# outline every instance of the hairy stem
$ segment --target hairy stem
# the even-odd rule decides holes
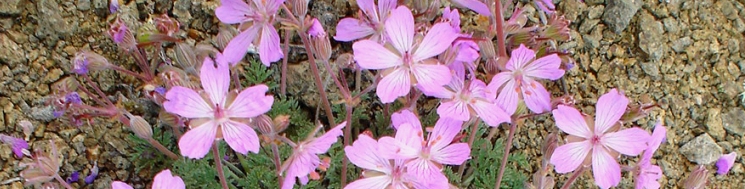
[[[67,189],[73,189],[73,187],[69,184],[62,178],[61,177],[59,174],[54,174],[54,178],[64,187]]]
[[[291,33],[291,30],[285,30],[284,40],[285,38],[283,52],[285,56],[285,58],[283,58],[283,61],[281,67],[281,73],[280,78],[281,76],[280,87],[280,94],[283,96],[287,95],[286,94],[286,80],[289,52],[289,45]]]
[[[502,158],[500,167],[499,171],[495,185],[495,189],[499,189],[500,188],[502,179],[504,175],[505,169],[507,164],[510,151],[512,147],[512,143],[518,124],[518,120],[513,119],[512,124],[510,124],[510,127],[508,136],[507,140],[505,144],[505,151]]]
[[[179,156],[174,153],[168,149],[159,142],[158,141],[153,139],[154,138],[148,138],[147,140],[151,145],[157,149],[162,153],[163,153],[170,158],[174,160],[178,160]]]
[[[468,141],[468,145],[472,150],[473,148],[473,142],[475,141],[476,135],[478,128],[479,123],[480,125],[481,119],[476,118],[476,119],[471,126],[470,131],[471,132],[469,135]],[[463,163],[465,164],[459,166],[458,173],[457,175],[462,177],[466,167],[466,163]],[[476,161],[472,159],[471,159],[471,161]]]
[[[100,98],[104,99],[108,106],[115,106],[105,93],[102,92],[100,88],[96,85],[88,75],[83,75],[83,76],[89,84],[100,97]]]
[[[275,164],[276,168],[276,174],[278,179],[279,187],[280,188],[282,188],[283,180],[283,178],[281,174],[282,173],[281,166],[281,161],[278,146],[275,142],[276,141],[272,140],[271,145],[271,147],[273,155],[273,160]]]
[[[212,150],[217,171],[220,182],[223,189],[229,189],[228,186],[227,181],[224,174],[221,161],[221,157],[219,157],[219,153],[218,144],[217,142],[214,142],[212,146]]]
[[[505,44],[505,38],[503,26],[504,19],[502,13],[502,4],[500,0],[494,0],[495,2],[494,20],[493,21],[495,25],[495,29],[496,33],[498,50],[498,57],[507,57],[506,49]]]
[[[585,170],[586,169],[585,166],[579,166],[579,168],[573,172],[572,176],[567,180],[561,188],[562,189],[567,189],[571,187],[576,180]]]
[[[350,142],[351,142],[351,138],[352,120],[353,107],[351,105],[347,104],[346,106],[345,104],[346,114],[346,124],[347,124],[344,129],[344,146],[349,146]],[[341,180],[341,187],[343,188],[346,184],[347,174],[347,170],[348,158],[342,158]]]
[[[150,82],[151,80],[151,79],[146,77],[141,74],[126,69],[117,65],[111,65],[111,68],[115,70],[125,74],[128,75],[135,77],[144,81],[145,82]]]

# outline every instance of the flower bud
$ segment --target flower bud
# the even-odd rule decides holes
[[[121,19],[117,18],[111,25],[109,31],[108,29],[108,34],[111,36],[113,41],[121,48],[126,51],[134,51],[137,47],[135,38],[133,34],[126,25]]]
[[[331,44],[323,27],[318,20],[314,18],[310,27],[308,30],[308,34],[310,38],[312,46],[311,47],[313,50],[316,57],[315,58],[323,61],[327,61],[330,59],[332,52]]]
[[[274,130],[278,133],[283,131],[289,126],[290,122],[290,116],[288,115],[279,115],[275,117],[273,121],[274,125]]]
[[[214,40],[214,44],[218,49],[223,50],[231,40],[232,38],[238,34],[237,30],[233,27],[227,27],[223,26],[219,28],[219,30],[217,36],[215,36]]]
[[[72,63],[72,71],[77,74],[82,75],[88,74],[90,70],[91,71],[98,71],[107,69],[111,66],[106,58],[96,53],[89,51],[83,51],[77,52],[71,61]]]
[[[268,116],[264,114],[263,114],[251,119],[251,122],[252,126],[256,128],[264,135],[275,135],[276,133],[274,129],[273,123],[272,119]]]
[[[74,91],[77,91],[79,84],[75,78],[73,77],[66,77],[54,83],[52,86],[53,91],[59,94],[62,93],[62,94]]]
[[[567,20],[564,16],[560,16],[557,14],[552,14],[548,22],[548,25],[540,32],[540,36],[551,39],[559,41],[567,41],[571,39],[569,26],[571,21]]]
[[[166,14],[162,14],[153,18],[153,22],[155,23],[156,28],[160,33],[165,34],[169,36],[173,36],[173,34],[179,31],[180,23],[176,20],[171,18]]]
[[[689,189],[704,189],[708,181],[708,171],[705,166],[701,165],[700,165],[693,171],[692,171],[688,178],[685,180],[683,184],[684,188]]]
[[[288,2],[291,7],[292,12],[296,17],[303,18],[307,13],[308,8],[309,0],[289,0]]]

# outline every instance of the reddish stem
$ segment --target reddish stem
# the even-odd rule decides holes
[[[221,159],[219,156],[218,142],[216,141],[214,141],[212,146],[212,150],[217,171],[220,182],[223,189],[229,189],[224,173],[222,166]]]
[[[285,30],[285,33],[284,40],[285,38],[283,51],[285,55],[285,59],[284,57],[283,60],[281,67],[280,95],[286,95],[286,80],[289,52],[289,44],[290,40],[291,30]]]
[[[499,189],[501,185],[501,183],[508,160],[509,153],[512,147],[512,143],[517,127],[517,119],[513,119],[511,124],[510,125],[509,133],[508,138],[505,144],[505,151],[502,158],[500,167],[495,186],[495,189]]]
[[[505,38],[503,26],[504,19],[502,13],[502,5],[500,0],[495,0],[495,10],[494,21],[496,28],[495,28],[497,40],[498,52],[498,56],[501,57],[507,57],[506,49],[505,44]]]

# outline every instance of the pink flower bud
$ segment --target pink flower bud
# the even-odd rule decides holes
[[[132,51],[136,49],[136,42],[135,38],[133,34],[126,25],[121,19],[116,19],[111,25],[110,29],[109,29],[108,33],[112,38],[112,39],[118,46],[126,51]]]
[[[152,128],[150,124],[140,116],[133,116],[129,113],[128,115],[130,119],[130,128],[138,137],[146,140],[152,138],[152,134],[153,134]]]
[[[314,50],[315,58],[323,61],[327,61],[330,59],[332,52],[332,48],[328,37],[321,24],[318,20],[314,18],[312,24],[308,30],[308,35],[310,36],[311,44],[312,49]]]
[[[77,74],[82,75],[88,74],[91,71],[98,71],[107,69],[111,66],[106,58],[96,53],[89,51],[84,50],[77,53],[76,54],[71,61],[72,63],[72,71]]]
[[[708,181],[708,171],[705,166],[701,165],[699,165],[689,176],[684,182],[683,184],[684,188],[689,189],[704,189]]]

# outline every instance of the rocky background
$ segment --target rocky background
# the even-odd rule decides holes
[[[663,188],[679,188],[696,164],[708,165],[711,174],[709,188],[742,188],[745,184],[744,158],[738,157],[730,175],[715,177],[713,164],[722,153],[736,152],[740,156],[745,153],[745,113],[742,93],[745,70],[743,33],[745,29],[745,1],[727,0],[587,0],[583,3],[576,0],[553,0],[572,23],[572,40],[559,46],[573,53],[578,64],[564,77],[568,92],[573,94],[583,112],[593,113],[596,99],[611,88],[621,88],[634,103],[644,95],[661,104],[650,116],[634,123],[649,131],[659,118],[668,128],[667,141],[653,157],[665,173],[661,181]],[[65,162],[59,173],[64,177],[77,170],[86,176],[96,160],[101,170],[98,180],[91,188],[106,188],[110,180],[126,180],[132,183],[150,179],[152,173],[134,173],[134,167],[124,154],[131,153],[129,131],[111,120],[97,120],[78,128],[53,119],[50,107],[45,105],[51,84],[70,74],[70,60],[77,51],[88,49],[104,55],[115,63],[133,67],[132,60],[118,50],[107,36],[108,24],[115,16],[108,14],[108,0],[3,0],[0,4],[0,132],[21,136],[20,120],[28,120],[37,126],[29,141],[33,147],[50,140],[56,141]],[[214,15],[214,10],[220,3],[216,0],[124,0],[119,14],[134,31],[153,14],[167,13],[181,22],[181,36],[192,44],[212,39],[220,25]],[[542,138],[555,129],[551,116],[540,116],[520,128],[513,149],[532,158],[542,157],[539,151]],[[112,71],[93,74],[105,91],[129,102],[136,111],[147,112],[148,104],[129,97],[137,96],[137,86],[131,85],[133,78],[123,78]],[[310,12],[329,28],[333,28],[338,20],[352,13],[354,4],[343,0],[314,0]],[[23,182],[13,180],[21,170],[8,145],[0,145],[0,176],[1,188],[22,188]],[[290,82],[288,92],[314,93],[304,66],[291,58],[291,72],[298,77]],[[578,188],[594,188],[589,172],[576,183]],[[538,170],[538,159],[530,159],[532,165],[521,169],[527,174]],[[619,189],[633,187],[630,174],[626,173]],[[555,96],[563,95],[557,82],[549,85]],[[304,103],[311,108],[316,105],[311,95]],[[637,158],[621,160],[633,164]],[[505,135],[507,130],[501,130],[500,135]]]

